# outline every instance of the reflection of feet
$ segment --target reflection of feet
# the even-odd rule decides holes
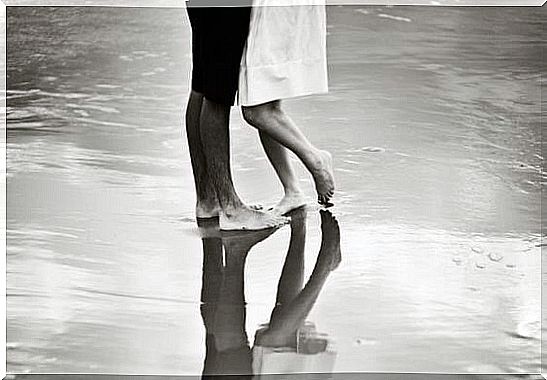
[[[242,206],[242,207],[228,211],[222,212],[220,215],[220,230],[261,230],[280,226],[289,222],[288,218],[252,209],[247,206]]]
[[[322,240],[319,255],[317,261],[316,268],[323,272],[323,273],[332,271],[337,268],[341,261],[340,238],[340,233],[339,224],[330,211],[320,210],[321,220]]]
[[[263,327],[256,331],[255,338],[255,345],[265,347],[291,347],[296,349],[297,345],[297,332],[284,333],[274,332],[270,330],[268,326]]]
[[[203,239],[212,238],[220,238],[219,219],[214,217],[212,218],[197,218],[197,223],[199,230],[200,237]]]
[[[296,192],[292,193],[286,194],[285,195],[278,204],[271,209],[271,213],[275,215],[285,215],[291,211],[303,206],[306,204],[306,200],[304,196],[301,192]]]
[[[241,252],[246,254],[253,246],[264,240],[272,234],[278,229],[275,228],[271,228],[254,231],[230,231],[222,233],[222,242],[226,249],[226,252],[231,253]]]
[[[319,151],[319,156],[320,160],[317,164],[311,171],[315,182],[316,190],[318,194],[318,202],[321,204],[327,204],[332,196],[333,196],[335,187],[334,182],[333,168],[332,157],[330,153],[326,151]]]

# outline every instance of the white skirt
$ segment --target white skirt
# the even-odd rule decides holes
[[[246,106],[257,105],[271,101],[318,93],[328,92],[326,45],[326,21],[325,0],[254,0],[251,17],[248,39],[243,53],[239,77],[238,104]]]

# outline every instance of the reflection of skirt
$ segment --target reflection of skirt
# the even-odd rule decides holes
[[[324,0],[283,0],[283,5],[293,2],[299,5],[283,6],[271,6],[271,4],[279,4],[279,0],[254,0],[253,5],[248,39],[242,58],[239,79],[239,105],[256,105],[276,100],[328,91],[326,52],[326,16]]]

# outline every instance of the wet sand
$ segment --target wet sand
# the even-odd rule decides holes
[[[340,222],[342,250],[341,266],[329,276],[308,318],[336,341],[336,372],[538,372],[540,360],[540,319],[541,187],[544,183],[540,104],[544,10],[527,8],[328,7],[330,94],[286,101],[288,111],[314,143],[333,152],[338,189],[332,212]],[[205,354],[205,327],[200,313],[203,249],[193,215],[194,189],[182,121],[188,89],[190,59],[188,22],[183,9],[69,8],[7,8],[7,107],[7,279],[8,373],[83,373],[200,374]],[[268,321],[289,239],[290,229],[284,228],[250,250],[245,269],[246,329],[251,343],[258,325]],[[282,192],[259,145],[256,132],[244,124],[235,107],[232,114],[233,177],[245,201],[271,204]],[[308,214],[305,260],[305,275],[310,274],[321,242],[320,224],[317,210]],[[313,184],[300,166],[304,189],[313,201]]]

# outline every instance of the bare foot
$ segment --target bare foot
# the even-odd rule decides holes
[[[329,152],[321,150],[319,153],[320,160],[315,167],[311,171],[315,184],[318,195],[318,202],[321,204],[327,204],[334,193],[335,186],[334,181],[332,156]]]
[[[303,206],[306,205],[306,200],[304,196],[301,192],[291,193],[287,194],[281,199],[279,203],[270,210],[272,214],[277,215],[285,215],[291,211]]]
[[[196,205],[196,219],[205,219],[219,217],[221,208],[218,202],[208,202],[198,201]],[[259,204],[248,205],[248,207],[253,210],[263,210],[263,206]]]
[[[242,206],[242,207],[228,211],[222,212],[220,215],[220,230],[259,230],[277,227],[288,223],[289,219],[285,217],[276,215],[253,209],[247,206]]]
[[[317,270],[323,273],[327,273],[336,269],[341,261],[340,238],[340,233],[339,224],[330,211],[322,210],[320,211],[321,217],[321,222],[322,238],[320,250],[314,271]]]

